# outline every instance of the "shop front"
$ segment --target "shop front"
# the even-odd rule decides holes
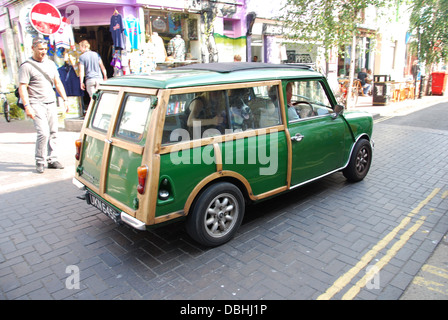
[[[8,7],[2,7],[0,10],[0,57],[1,61],[0,66],[1,81],[0,86],[1,91],[5,91],[9,90],[12,84],[18,82],[18,68],[17,61],[20,54],[20,38],[17,37],[17,30],[18,22],[10,18],[16,13],[10,11]]]
[[[2,81],[18,85],[17,75],[20,64],[32,55],[31,47],[32,39],[37,36],[44,36],[49,42],[48,56],[61,70],[61,75],[72,75],[79,76],[78,63],[80,54],[79,41],[88,40],[91,50],[99,54],[107,70],[108,77],[140,73],[148,73],[158,69],[165,69],[196,62],[232,62],[235,55],[240,55],[244,61],[251,61],[253,57],[246,57],[246,23],[245,0],[207,1],[189,0],[185,1],[171,0],[123,0],[119,2],[110,0],[98,0],[94,2],[78,0],[58,0],[40,1],[52,5],[60,12],[62,21],[60,30],[50,35],[39,33],[30,23],[30,10],[37,2],[31,1],[10,1],[0,12],[0,22],[2,69]],[[89,102],[89,96],[79,89],[71,90],[72,109],[68,117],[82,116]]]
[[[251,56],[249,61],[279,64],[286,62],[288,59],[286,45],[285,47],[283,36],[283,26],[277,22],[270,19],[256,18],[252,30],[250,48]]]
[[[37,36],[44,37],[49,43],[48,58],[54,61],[60,71],[61,80],[68,79],[66,90],[70,96],[70,114],[61,113],[61,126],[64,122],[64,117],[78,117],[83,115],[90,99],[79,87],[79,72],[78,67],[80,52],[78,43],[83,40],[88,40],[91,50],[99,54],[107,70],[108,77],[137,73],[146,73],[159,69],[196,61],[190,51],[199,56],[198,14],[183,12],[184,8],[149,7],[144,3],[134,0],[114,1],[97,1],[93,2],[79,1],[52,0],[47,2],[58,10],[61,16],[61,28],[53,34],[39,32],[30,24],[30,12],[36,1],[11,1],[0,12],[1,58],[2,88],[13,84],[18,85],[17,75],[20,64],[32,55],[31,47],[32,39]],[[184,2],[175,1],[178,5]]]

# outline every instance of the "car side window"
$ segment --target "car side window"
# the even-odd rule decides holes
[[[238,109],[241,105],[240,120],[244,119],[244,122],[239,126],[236,120],[232,127],[236,131],[241,130],[265,128],[281,124],[281,121],[279,105],[279,88],[276,84],[271,86],[259,86],[242,89],[230,90],[229,96],[233,98],[229,99],[231,109],[238,115]]]
[[[167,107],[162,139],[162,144],[170,144],[182,141],[182,142],[237,132],[269,127],[281,124],[278,93],[280,88],[276,86],[262,86],[242,88],[170,95]]]
[[[226,106],[226,90],[217,90],[214,91],[178,94],[171,95],[167,107],[162,139],[162,144],[170,144],[182,141],[183,142],[213,136],[224,134],[225,130],[229,128],[228,124]]]
[[[326,115],[332,113],[331,105],[323,86],[321,82],[317,80],[306,80],[302,81],[289,82],[286,87],[287,93],[289,122],[308,118]]]

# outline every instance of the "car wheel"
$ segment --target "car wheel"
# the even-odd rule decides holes
[[[348,166],[343,170],[343,174],[347,180],[355,182],[363,180],[369,171],[372,159],[372,148],[370,142],[365,139],[361,139],[356,145],[351,156]]]
[[[243,219],[245,209],[244,204],[244,198],[240,190],[235,185],[225,182],[210,185],[202,194],[201,194],[195,203],[190,214],[188,215],[186,225],[187,231],[192,238],[203,245],[210,246],[218,246],[227,242],[235,235]]]

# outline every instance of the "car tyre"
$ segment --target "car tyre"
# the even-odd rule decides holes
[[[350,159],[348,166],[343,170],[343,174],[347,180],[353,182],[357,182],[363,180],[369,171],[372,159],[372,148],[370,143],[367,139],[362,139],[356,144]]]
[[[242,221],[245,210],[245,205],[244,198],[239,188],[232,184],[227,182],[221,182],[210,186],[199,196],[195,202],[191,211],[187,218],[186,227],[188,234],[196,241],[206,246],[214,247],[224,244],[234,237]]]

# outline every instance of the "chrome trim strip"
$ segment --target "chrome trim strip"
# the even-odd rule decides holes
[[[291,190],[295,188],[299,187],[303,185],[319,179],[331,174],[332,174],[339,171],[343,169],[347,166],[348,162],[345,166],[332,171],[322,175],[298,184],[290,187],[290,191]]]

